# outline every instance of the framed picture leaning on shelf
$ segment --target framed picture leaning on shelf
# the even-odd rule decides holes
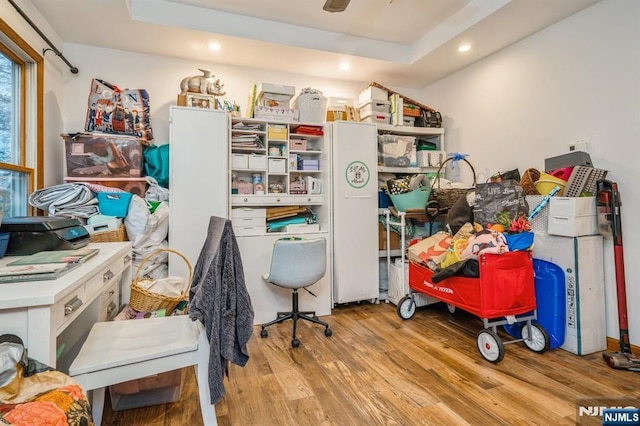
[[[216,109],[217,103],[215,96],[207,95],[196,93],[186,93],[186,104],[188,107],[192,107],[208,109]]]

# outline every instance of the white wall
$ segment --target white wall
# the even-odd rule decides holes
[[[640,229],[633,219],[640,209],[640,116],[640,3],[635,0],[605,0],[426,88],[423,95],[426,102],[443,112],[448,149],[469,154],[481,181],[494,172],[518,167],[522,171],[530,167],[544,169],[544,159],[568,152],[567,144],[579,140],[587,140],[591,147],[591,158],[595,167],[609,170],[608,179],[618,183],[622,201],[624,246],[626,253],[625,265],[630,339],[633,345],[640,345],[640,263],[635,259],[640,250]],[[605,243],[605,261],[607,321],[607,336],[618,337],[618,325],[612,247],[611,240]]]
[[[200,62],[100,48],[84,45],[65,43],[64,52],[80,70],[79,74],[66,79],[64,87],[65,96],[63,120],[66,132],[75,132],[83,129],[87,104],[87,98],[92,78],[99,78],[123,88],[144,88],[149,92],[152,123],[156,144],[168,143],[168,127],[169,105],[176,104],[176,97],[180,90],[179,85],[183,77],[202,74],[197,68],[210,69],[225,84],[224,88],[227,93],[224,99],[241,105],[241,112],[245,114],[249,91],[253,83],[267,82],[295,86],[297,94],[302,89],[308,87],[321,90],[325,96],[344,96],[357,98],[358,93],[366,87],[367,83],[355,83],[332,79],[320,79],[297,74],[278,73],[257,68],[248,68]]]

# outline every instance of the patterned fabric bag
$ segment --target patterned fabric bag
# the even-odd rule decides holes
[[[116,86],[99,79],[92,79],[88,102],[85,128],[86,132],[99,132],[132,135],[148,140],[153,140],[153,135],[150,122],[149,95],[145,89],[120,89]]]

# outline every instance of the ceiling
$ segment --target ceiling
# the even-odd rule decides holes
[[[65,42],[216,63],[356,81],[376,81],[388,86],[421,88],[598,2],[591,0],[351,0],[345,12],[331,13],[323,10],[324,0],[30,0]],[[212,51],[207,46],[215,41],[223,47],[220,51]],[[472,49],[462,54],[457,51],[458,46],[465,43]],[[350,70],[338,69],[341,62],[349,62]]]

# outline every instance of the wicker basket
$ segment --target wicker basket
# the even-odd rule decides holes
[[[526,195],[540,195],[535,186],[535,184],[540,178],[540,171],[534,168],[528,168],[523,174],[520,181],[520,185],[523,189]]]
[[[156,250],[148,255],[140,262],[133,280],[131,286],[130,304],[131,308],[139,312],[150,312],[162,309],[166,309],[166,315],[169,315],[181,301],[185,300],[191,284],[192,278],[192,266],[185,256],[179,252],[171,249],[164,248]],[[152,292],[140,286],[139,283],[145,280],[150,281],[150,279],[140,278],[139,275],[145,263],[151,258],[163,252],[174,253],[182,258],[188,266],[189,276],[181,295],[176,297],[170,297]]]
[[[455,202],[461,197],[467,194],[470,189],[475,188],[477,183],[475,170],[469,161],[463,158],[462,160],[470,167],[473,174],[473,184],[471,188],[440,188],[440,175],[446,163],[454,159],[451,156],[442,162],[433,181],[431,194],[429,200],[433,201],[434,200],[438,202],[439,209],[452,207]]]
[[[128,241],[125,225],[121,225],[118,229],[90,234],[90,242],[96,243],[107,242],[117,242]]]

